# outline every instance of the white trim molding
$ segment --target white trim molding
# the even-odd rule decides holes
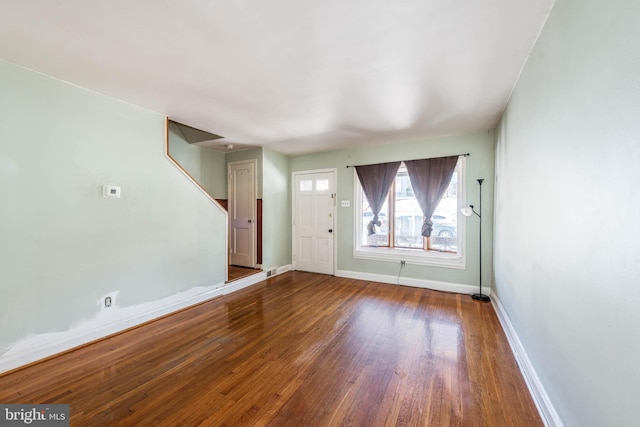
[[[293,266],[292,264],[288,264],[277,268],[276,271],[276,273],[277,275],[282,274],[286,272],[291,271],[293,270]]]
[[[358,272],[356,271],[336,270],[336,276],[340,277],[363,280],[399,285],[430,289],[434,290],[459,293],[464,294],[472,294],[477,292],[477,285],[458,284],[454,283],[430,280],[386,275]],[[483,293],[490,295],[492,289],[483,289]]]
[[[539,378],[525,350],[509,317],[496,294],[494,293],[491,297],[492,304],[510,345],[531,395],[544,423],[548,427],[563,427],[564,425]]]

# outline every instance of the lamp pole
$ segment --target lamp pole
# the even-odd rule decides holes
[[[472,295],[472,299],[485,302],[491,301],[490,300],[489,296],[483,294],[482,291],[482,184],[485,179],[478,179],[479,187],[479,212],[477,215],[479,218],[479,288],[480,292]]]

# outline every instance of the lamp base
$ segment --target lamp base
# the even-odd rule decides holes
[[[472,295],[472,299],[484,302],[486,302],[490,301],[490,297],[484,294],[478,293]]]

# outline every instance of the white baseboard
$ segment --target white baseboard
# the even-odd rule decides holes
[[[277,268],[276,274],[279,274],[277,275],[293,270],[293,266],[292,264],[288,264]]]
[[[150,302],[135,306],[121,308],[115,305],[111,308],[102,310],[93,318],[66,331],[34,335],[26,338],[15,344],[7,351],[0,356],[0,373],[17,368],[111,335],[188,307],[222,295],[226,295],[257,283],[266,279],[266,274],[262,272],[233,282],[225,285],[221,284],[196,288],[167,297],[157,301]]]
[[[266,280],[266,272],[262,271],[262,272],[238,279],[225,285],[221,294],[222,295],[226,295],[247,287],[262,281]]]
[[[544,423],[548,427],[562,427],[564,426],[555,408],[541,382],[504,308],[495,293],[491,299],[495,311],[506,335],[510,345],[533,399]]]
[[[342,270],[337,270],[334,274],[338,277],[350,278],[355,279],[372,281],[384,283],[423,288],[441,291],[452,292],[466,294],[478,293],[478,287],[474,285],[458,284],[454,283],[404,277],[359,272]],[[483,288],[483,293],[487,295],[491,295],[491,289],[487,288]]]

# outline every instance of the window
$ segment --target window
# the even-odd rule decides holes
[[[300,187],[300,191],[305,192],[314,190],[313,189],[313,181],[311,180],[300,180],[300,184],[299,182]]]
[[[315,181],[316,191],[325,191],[329,190],[329,179],[316,179]],[[300,180],[299,183],[300,188],[298,189],[303,192],[313,191],[314,180]]]
[[[420,235],[423,223],[423,214],[414,195],[406,166],[402,163],[397,173],[393,184],[378,217],[380,226],[375,227],[375,234],[368,235],[367,226],[374,217],[356,175],[354,179],[356,184],[356,237],[354,257],[392,261],[404,260],[414,263],[464,268],[463,250],[464,222],[459,212],[464,202],[463,173],[465,159],[460,157],[446,192],[431,218],[433,226],[430,240]]]

